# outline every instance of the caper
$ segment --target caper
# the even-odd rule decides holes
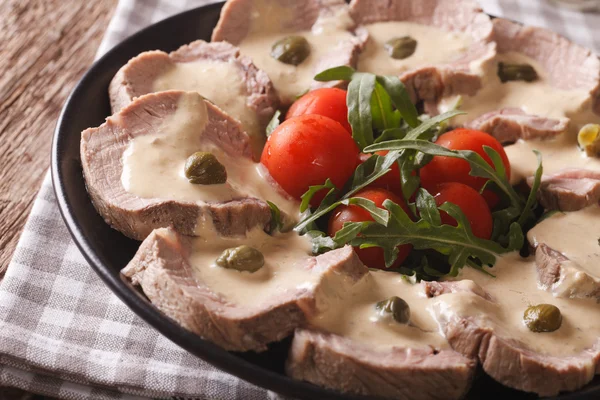
[[[310,54],[310,45],[304,37],[300,36],[288,36],[277,41],[272,47],[271,52],[271,56],[281,62],[287,64],[295,65],[296,66],[302,63]]]
[[[381,301],[376,304],[376,309],[382,313],[387,313],[391,314],[392,318],[396,321],[403,324],[407,324],[410,319],[410,308],[408,304],[402,299],[396,296],[393,296],[388,299]]]
[[[216,264],[220,267],[224,268],[233,269],[240,271],[256,272],[258,270],[264,265],[264,256],[260,251],[253,247],[246,245],[241,245],[241,246],[224,250],[216,260]]]
[[[540,305],[531,306],[526,309],[524,313],[524,321],[528,328],[533,332],[551,332],[560,328],[562,321],[562,316],[560,311],[556,306],[549,304],[538,304]]]
[[[190,183],[195,184],[209,185],[216,184],[224,184],[227,180],[227,173],[225,168],[217,159],[214,155],[208,152],[197,152],[188,157],[184,167],[185,175],[188,179]]]
[[[384,47],[387,51],[390,57],[392,58],[401,60],[409,57],[415,52],[417,45],[417,41],[408,35],[403,37],[399,37],[393,38],[387,41],[384,45]]]
[[[498,69],[497,74],[503,84],[508,81],[523,81],[530,82],[534,81],[538,79],[538,75],[535,69],[531,65],[527,64],[512,64],[500,62],[498,65]]]
[[[588,157],[600,157],[600,125],[596,124],[587,124],[581,128],[578,134],[578,143],[581,149],[585,151]]]

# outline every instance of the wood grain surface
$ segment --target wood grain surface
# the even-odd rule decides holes
[[[50,163],[50,148],[53,130],[62,105],[75,84],[91,63],[118,0],[0,0],[0,279],[9,262],[40,185]],[[43,397],[15,389],[0,387],[0,399],[48,399]]]
[[[50,163],[50,146],[54,127],[60,110],[66,98],[76,82],[90,65],[118,0],[0,0],[0,276],[8,265],[38,189]]]

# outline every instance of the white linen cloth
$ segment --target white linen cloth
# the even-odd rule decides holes
[[[183,350],[158,333],[129,310],[101,281],[87,264],[73,242],[60,216],[48,173],[45,179],[5,277],[0,285],[0,385],[13,386],[37,393],[68,399],[127,399],[151,397],[193,397],[199,399],[275,399],[276,395],[218,370]],[[481,4],[488,13],[533,25],[550,28],[600,53],[600,14],[579,12],[558,8],[543,0],[482,0]],[[98,57],[121,40],[143,27],[173,14],[210,2],[206,0],[120,0],[98,52]]]

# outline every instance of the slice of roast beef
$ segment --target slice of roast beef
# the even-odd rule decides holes
[[[521,25],[501,18],[493,19],[494,36],[499,54],[511,52],[521,53],[534,60],[542,66],[547,74],[548,83],[553,87],[564,90],[581,89],[589,91],[593,111],[600,115],[600,59],[589,50],[575,44],[563,37],[547,29]],[[557,119],[528,114],[524,111],[511,108],[486,113],[467,125],[472,128],[482,130],[492,134],[502,142],[513,142],[519,139],[550,138],[566,131],[570,120],[566,118]]]
[[[554,32],[540,27],[525,26],[500,18],[493,20],[494,30],[494,39],[497,44],[498,53],[519,52],[537,61],[547,71],[551,85],[560,89],[584,89],[589,91],[593,106],[593,110],[600,115],[600,60],[592,51],[574,43]]]
[[[249,58],[241,55],[239,49],[226,42],[217,42],[209,43],[199,40],[182,47],[168,54],[161,51],[148,51],[136,56],[120,69],[111,82],[109,89],[112,111],[116,113],[136,98],[145,94],[166,90],[198,91],[202,95],[215,103],[233,117],[241,121],[242,126],[252,139],[255,159],[259,157],[265,140],[265,128],[279,105],[279,98],[268,76],[256,67]],[[222,96],[214,97],[212,93],[206,93],[203,89],[214,88],[215,84],[205,84],[216,80],[211,69],[206,69],[202,63],[218,66],[222,64],[223,70],[239,74],[239,88],[230,88],[231,94],[237,98],[232,100]],[[181,65],[196,66],[193,75],[186,69],[184,73],[190,73],[188,80],[167,81],[157,86],[161,79]],[[244,101],[248,110],[240,111],[237,101]],[[223,82],[218,81],[217,85],[226,85],[231,81]],[[232,82],[238,82],[231,77]],[[235,115],[241,111],[242,115]]]
[[[180,235],[170,228],[154,230],[143,243],[133,259],[121,272],[133,282],[141,287],[144,293],[156,307],[185,328],[228,350],[241,351],[265,351],[268,343],[281,340],[306,323],[307,318],[326,305],[330,297],[342,296],[344,290],[360,279],[368,271],[349,246],[315,257],[308,257],[299,264],[295,264],[288,268],[302,269],[307,282],[299,281],[290,282],[287,290],[276,290],[272,293],[256,293],[261,288],[252,289],[251,276],[241,276],[249,272],[229,271],[240,276],[230,281],[231,285],[235,285],[237,279],[248,279],[246,290],[248,297],[243,303],[231,300],[217,288],[213,287],[193,271],[197,268],[222,268],[217,266],[193,265],[194,250],[192,238]],[[271,265],[272,270],[259,279],[273,279],[273,275],[284,273],[275,265]],[[269,254],[265,254],[265,260],[269,262]],[[243,243],[243,239],[238,239],[236,244]],[[259,295],[264,300],[258,301]]]
[[[203,221],[211,221],[221,235],[239,235],[256,226],[268,226],[271,217],[270,208],[264,201],[242,197],[223,202],[186,202],[157,198],[141,198],[126,191],[121,181],[123,169],[123,155],[131,140],[139,136],[159,132],[162,123],[176,112],[182,99],[193,99],[199,104],[205,104],[208,120],[204,128],[197,133],[199,138],[216,146],[232,157],[252,159],[248,136],[242,130],[239,123],[196,93],[191,92],[169,91],[139,97],[116,114],[108,118],[100,127],[88,129],[82,132],[81,147],[81,160],[88,193],[96,209],[109,225],[131,238],[142,240],[156,228],[171,226],[183,234],[194,235]],[[189,149],[193,152],[201,149]]]
[[[286,373],[295,379],[306,381],[347,393],[375,396],[382,398],[414,400],[453,399],[462,398],[469,388],[474,374],[475,362],[451,350],[415,349],[396,347],[380,350],[338,335],[307,329],[297,329],[295,333],[286,366]]]
[[[366,25],[378,22],[397,21],[405,21],[428,25],[451,32],[463,32],[471,36],[473,42],[463,54],[456,54],[456,58],[443,65],[427,65],[401,74],[400,78],[405,84],[414,103],[423,99],[428,110],[435,110],[437,101],[442,97],[461,94],[474,95],[482,86],[481,76],[471,71],[469,64],[473,62],[485,63],[495,56],[495,45],[492,41],[492,25],[489,17],[483,13],[477,2],[469,0],[430,0],[422,2],[415,2],[411,0],[352,0],[350,7],[352,16],[357,23]]]
[[[523,140],[542,138],[542,139],[554,137],[562,133],[567,129],[569,122],[568,118],[554,119],[541,117],[525,113],[521,108],[505,108],[500,110],[487,113],[466,124],[467,128],[479,130],[489,133],[504,144],[513,143],[519,139],[525,139]]]
[[[543,335],[550,335],[552,343],[565,342],[565,349],[570,349],[573,340],[582,340],[580,324],[589,322],[583,320],[597,318],[594,314],[585,312],[580,315],[572,315],[573,307],[583,307],[584,310],[598,312],[596,303],[590,300],[572,299],[557,299],[551,294],[536,288],[537,282],[535,267],[530,261],[519,261],[517,255],[505,261],[502,267],[512,269],[511,273],[519,274],[513,283],[503,280],[508,276],[495,268],[491,271],[497,278],[487,277],[476,271],[469,271],[468,278],[481,279],[478,289],[470,293],[464,290],[466,286],[457,286],[455,282],[424,282],[431,287],[427,292],[438,300],[433,306],[433,312],[442,330],[453,349],[467,357],[479,359],[485,372],[500,383],[510,387],[544,396],[554,396],[563,391],[577,390],[592,380],[600,367],[600,338],[595,330],[586,338],[590,343],[589,347],[574,351],[564,350],[560,353],[553,353],[552,345],[530,344],[521,339],[527,335],[529,341],[543,340]],[[556,304],[563,312],[563,324],[557,332],[529,333],[522,319],[525,308],[538,302]],[[504,287],[502,292],[489,292],[491,286],[489,280],[499,280]],[[523,292],[520,286],[525,279],[529,289]],[[484,298],[480,294],[482,289],[488,293]],[[531,296],[533,304],[528,304],[527,296]],[[524,304],[515,307],[512,302]],[[473,275],[478,273],[483,279]],[[504,321],[507,325],[494,321]],[[566,330],[563,336],[560,329]],[[516,281],[516,286],[509,286]],[[513,296],[509,301],[507,296]]]
[[[567,169],[552,175],[543,175],[538,195],[539,203],[549,210],[572,211],[576,211],[591,205],[600,203],[600,171],[595,171],[583,169]],[[533,184],[533,177],[529,177],[527,181],[530,186]]]
[[[536,248],[535,253],[535,258],[537,266],[538,279],[543,288],[556,294],[557,296],[575,298],[585,298],[589,297],[596,298],[600,303],[600,279],[593,277],[579,267],[563,254],[555,250],[541,242]]]
[[[312,55],[297,67],[301,67],[306,63],[310,63],[311,69],[310,77],[302,91],[324,86],[341,85],[341,82],[317,82],[311,79],[315,74],[331,67],[343,65],[356,66],[358,53],[367,39],[367,34],[351,20],[348,15],[348,7],[344,0],[300,0],[290,1],[268,0],[227,0],[222,9],[220,19],[212,34],[212,41],[226,41],[242,48],[244,54],[244,40],[257,32],[260,35],[267,34],[272,36],[274,40],[263,43],[264,54],[269,54],[272,44],[285,34],[292,35],[303,31],[326,32],[336,28],[351,33],[347,37],[338,39],[336,43],[328,43],[332,49],[315,60]],[[270,71],[268,65],[261,65],[260,57],[255,57],[254,62],[269,74],[284,103],[291,103],[299,93],[290,94],[281,77],[293,66],[281,63],[276,64],[277,68]],[[252,26],[254,18],[259,21],[257,27]],[[315,51],[313,42],[311,52]]]
[[[423,285],[394,272],[380,271],[371,271],[360,282],[352,287],[346,298],[335,303],[309,321],[310,329],[296,331],[287,363],[287,373],[292,377],[345,392],[390,398],[425,399],[457,399],[463,396],[469,388],[475,367],[475,362],[453,351],[443,336],[429,310],[434,300],[426,296]],[[404,301],[396,305],[405,304],[409,312],[404,315],[405,321],[399,321],[379,307],[380,302],[398,297]],[[423,382],[431,382],[427,388],[423,388]]]

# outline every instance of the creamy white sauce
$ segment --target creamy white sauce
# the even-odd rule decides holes
[[[297,220],[299,212],[299,203],[288,198],[273,187],[267,178],[268,174],[262,165],[241,157],[231,157],[209,140],[203,139],[202,134],[207,118],[206,100],[191,91],[182,96],[175,113],[168,117],[155,132],[140,135],[131,140],[122,158],[123,168],[121,180],[126,191],[142,198],[154,198],[187,202],[221,202],[250,197],[271,201],[290,217]],[[190,184],[184,173],[184,166],[188,157],[198,151],[210,151],[227,169],[227,180],[225,184],[207,185]]]
[[[267,73],[284,102],[289,103],[293,102],[296,97],[306,92],[313,82],[313,78],[319,71],[319,64],[322,58],[335,53],[340,42],[353,39],[353,35],[347,30],[354,24],[350,17],[346,8],[342,8],[337,15],[322,17],[318,20],[310,31],[290,32],[282,32],[280,28],[289,24],[283,21],[289,20],[290,16],[289,10],[273,1],[255,1],[248,35],[238,44],[242,53],[251,57],[256,66]],[[273,58],[270,54],[273,44],[279,40],[290,35],[297,35],[302,36],[309,42],[311,49],[310,55],[300,64],[296,66],[283,63]]]
[[[198,280],[205,283],[212,291],[221,296],[230,304],[259,308],[261,304],[286,293],[291,293],[301,290],[310,290],[315,288],[320,276],[319,271],[313,269],[311,244],[309,240],[293,232],[276,236],[268,235],[258,228],[249,232],[245,238],[224,238],[215,233],[210,237],[193,239],[192,250],[189,261]],[[262,252],[265,258],[265,263],[262,268],[253,273],[220,267],[214,262],[225,249],[246,245],[256,248]]]
[[[460,32],[451,32],[440,29],[433,26],[404,21],[391,21],[370,24],[365,26],[370,36],[365,48],[359,57],[358,70],[383,75],[398,75],[409,70],[428,65],[435,65],[447,63],[457,58],[468,49],[472,42],[470,35]],[[392,59],[384,46],[387,41],[395,37],[410,36],[418,42],[415,52],[408,58],[401,60]]]
[[[230,62],[215,60],[203,60],[186,63],[174,63],[171,68],[161,74],[153,83],[153,92],[172,90],[195,91],[211,101],[232,117],[238,120],[251,139],[253,147],[253,152],[255,159],[259,158],[266,138],[265,133],[261,128],[255,112],[248,107],[245,83],[239,67]]]
[[[594,205],[578,211],[563,213],[558,213],[541,222],[528,232],[527,237],[534,247],[542,243],[565,255],[570,260],[561,263],[561,277],[553,289],[554,293],[561,296],[567,296],[584,291],[591,292],[590,285],[597,285],[600,279],[600,206]]]
[[[325,312],[313,318],[310,322],[314,327],[346,337],[371,346],[384,347],[430,348],[439,349],[448,348],[448,343],[440,332],[430,310],[433,300],[426,297],[422,285],[410,282],[403,276],[394,272],[372,271],[346,295],[344,300],[332,306]],[[375,307],[377,302],[390,298],[392,296],[398,296],[407,302],[411,311],[410,324],[401,324],[395,321],[389,316],[383,316]]]
[[[500,338],[517,340],[530,349],[541,354],[557,356],[571,356],[591,347],[598,341],[600,329],[600,305],[591,299],[572,299],[560,298],[538,287],[535,261],[531,259],[522,259],[516,252],[498,258],[497,263],[491,271],[496,277],[491,277],[471,268],[464,268],[458,278],[472,280],[490,294],[494,301],[489,301],[470,292],[462,292],[446,294],[436,297],[433,309],[437,318],[441,320],[450,320],[456,318],[469,318],[480,326],[492,329]],[[561,327],[554,332],[542,333],[531,332],[523,322],[523,315],[527,307],[544,303],[554,305],[560,309],[563,319]]]
[[[479,71],[483,77],[482,88],[473,96],[461,96],[460,111],[466,111],[466,115],[457,116],[453,121],[457,125],[471,121],[485,113],[510,107],[523,109],[526,113],[555,119],[563,118],[582,111],[589,107],[589,93],[583,89],[561,90],[551,85],[549,79],[547,71],[535,60],[520,53],[514,52],[509,52],[496,55],[495,62],[471,63],[472,68]],[[497,74],[498,62],[513,63],[523,63],[532,65],[540,78],[534,82],[515,81],[501,82]],[[444,111],[456,104],[456,95],[443,99],[440,103],[440,111]]]

